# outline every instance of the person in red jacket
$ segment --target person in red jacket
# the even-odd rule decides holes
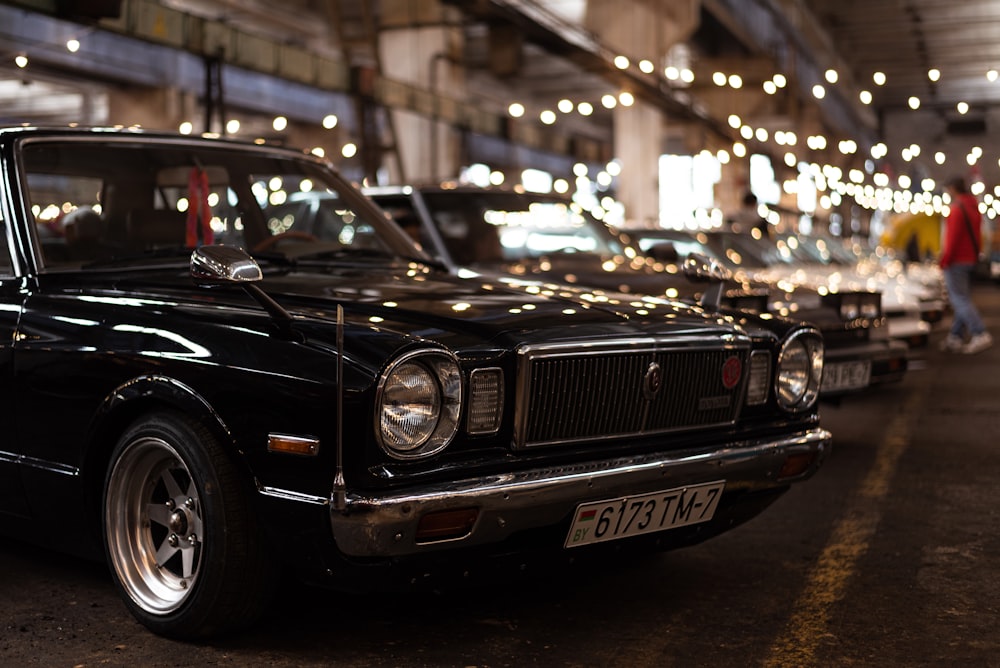
[[[977,353],[992,346],[992,337],[986,330],[980,315],[971,298],[971,283],[981,246],[981,216],[976,198],[969,192],[963,179],[959,177],[951,180],[945,185],[946,191],[950,196],[949,211],[946,220],[941,253],[939,258],[954,315],[950,333],[941,345],[942,350],[953,352]]]

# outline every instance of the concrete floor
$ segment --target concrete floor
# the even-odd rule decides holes
[[[758,519],[701,545],[630,562],[619,560],[564,572],[527,575],[523,581],[422,595],[349,596],[302,588],[285,592],[273,613],[253,632],[193,646],[157,638],[133,621],[117,598],[103,567],[82,563],[2,538],[0,546],[0,665],[95,666],[524,666],[1000,666],[1000,568],[1000,346],[975,356],[950,356],[937,350],[940,328],[903,382],[822,410],[823,422],[835,435],[834,453],[818,476],[792,490]],[[980,284],[974,294],[994,335],[1000,335],[1000,285]]]

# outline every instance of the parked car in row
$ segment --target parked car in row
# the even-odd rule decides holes
[[[669,243],[681,237],[663,238],[668,247],[655,254],[639,231],[623,235],[566,198],[557,195],[450,185],[438,186],[368,188],[364,191],[416,237],[425,249],[456,274],[471,272],[528,277],[552,283],[700,301],[704,292],[703,285],[688,280],[681,271],[682,259],[695,252],[714,259],[711,248]],[[859,291],[820,296],[814,289],[759,282],[751,276],[735,274],[720,298],[729,308],[753,310],[811,322],[822,331],[827,349],[822,397],[835,398],[865,390],[870,384],[902,379],[907,367],[906,346],[889,340],[878,293]]]
[[[825,261],[810,252],[808,248],[815,248],[806,234],[801,240],[797,235],[780,234],[765,238],[747,234],[718,233],[715,243],[720,253],[741,269],[740,274],[770,283],[778,282],[789,287],[804,287],[831,294],[863,291],[878,292],[881,296],[882,311],[886,315],[890,337],[906,343],[912,347],[924,347],[929,339],[931,325],[922,308],[940,313],[943,307],[939,294],[935,295],[933,303],[920,301],[923,289],[906,280],[904,276],[889,277],[879,272],[865,274],[857,271],[854,263]]]
[[[881,310],[884,300],[881,293],[861,290],[820,290],[820,286],[803,286],[794,283],[778,271],[767,273],[758,272],[757,255],[745,253],[744,247],[753,247],[757,242],[764,246],[769,242],[756,240],[749,234],[726,231],[697,231],[658,229],[632,229],[625,232],[646,252],[657,254],[666,245],[671,253],[700,253],[718,261],[744,280],[752,276],[765,281],[772,287],[772,308],[784,314],[793,313],[801,317],[812,317],[823,333],[827,351],[824,382],[824,387],[833,391],[898,381],[903,378],[908,367],[909,344],[905,339],[909,331],[892,318],[881,317]],[[928,327],[912,312],[905,324],[923,333]],[[849,322],[876,317],[877,327],[851,328]],[[824,310],[820,305],[825,305],[827,317],[817,317]],[[839,314],[839,318],[828,317],[831,310]],[[890,335],[895,328],[897,336]]]
[[[106,562],[128,610],[152,631],[176,638],[204,637],[249,624],[266,608],[280,573],[332,587],[377,588],[452,567],[473,573],[494,558],[584,554],[621,546],[660,550],[705,540],[752,517],[821,466],[833,443],[815,408],[824,365],[821,333],[806,323],[744,313],[738,318],[664,299],[597,302],[523,283],[457,277],[444,270],[328,164],[304,151],[121,129],[0,129],[0,211],[6,230],[0,255],[0,320],[6,429],[0,452],[0,532]],[[329,205],[321,224],[285,204],[318,192]]]

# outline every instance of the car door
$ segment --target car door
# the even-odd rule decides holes
[[[24,294],[21,280],[15,277],[9,250],[10,232],[8,222],[0,211],[0,286],[0,414],[5,426],[0,431],[0,513],[22,515],[26,513],[26,502],[19,472],[20,449],[16,439],[17,430],[14,428],[12,410],[14,392],[12,387],[13,369],[13,345]]]

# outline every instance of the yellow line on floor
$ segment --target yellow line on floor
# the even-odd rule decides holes
[[[836,525],[827,544],[809,578],[802,594],[796,603],[784,634],[773,644],[763,665],[767,668],[801,668],[817,664],[815,655],[817,647],[829,633],[828,626],[831,607],[841,600],[861,558],[867,550],[881,518],[881,505],[888,492],[900,458],[909,444],[911,423],[927,393],[927,385],[923,383],[907,395],[901,410],[888,426],[872,467]]]

